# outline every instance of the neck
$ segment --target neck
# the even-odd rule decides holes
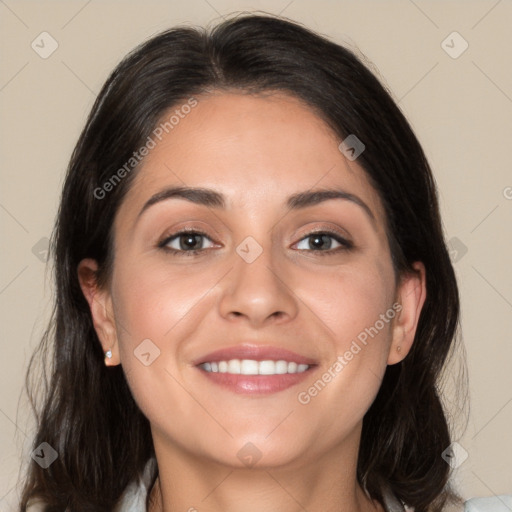
[[[242,468],[221,464],[206,457],[200,458],[173,445],[166,444],[153,433],[159,476],[150,493],[151,503],[148,512],[236,512],[242,509],[246,512],[260,512],[264,510],[278,510],[282,512],[295,512],[299,509],[306,510],[321,510],[325,512],[384,512],[382,506],[368,497],[356,481],[357,449],[359,443],[347,443],[332,450],[322,457],[315,456],[302,458],[302,465],[295,461],[284,464]]]
[[[261,512],[261,506],[272,507],[272,499],[269,493],[267,496],[251,488],[250,493],[245,492],[245,498],[241,500],[231,499],[227,505],[210,504],[212,506],[205,506],[202,502],[209,497],[205,496],[202,500],[195,500],[195,505],[184,508],[178,504],[181,500],[179,498],[175,500],[168,499],[163,497],[162,486],[159,478],[158,478],[150,493],[150,504],[147,512],[173,512],[177,510],[191,512],[210,512],[219,511],[232,512],[239,509],[240,505],[249,512]],[[367,497],[360,488],[352,500],[347,495],[335,503],[334,499],[331,507],[316,509],[312,504],[303,505],[283,488],[281,494],[288,494],[288,499],[290,506],[285,510],[298,511],[298,507],[303,510],[322,510],[328,512],[386,512],[380,503]],[[256,499],[255,496],[260,496],[260,499]],[[275,485],[280,485],[277,481]],[[177,503],[175,506],[171,503]]]

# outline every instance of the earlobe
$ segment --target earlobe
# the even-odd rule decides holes
[[[405,275],[402,280],[397,294],[399,303],[401,307],[393,325],[392,340],[389,351],[387,365],[397,364],[405,358],[411,349],[414,339],[421,311],[423,307],[426,297],[426,273],[424,264],[421,262],[415,262],[413,266],[416,272]]]
[[[98,267],[97,262],[93,259],[88,258],[82,260],[79,264],[77,270],[78,277],[81,289],[89,305],[94,327],[101,344],[105,357],[105,365],[110,366],[114,366],[120,364],[118,352],[117,338],[111,296],[108,290],[100,289],[97,284],[97,275]]]

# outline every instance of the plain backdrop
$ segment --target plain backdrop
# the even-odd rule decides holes
[[[364,54],[411,123],[426,152],[438,185],[444,227],[459,282],[462,304],[462,339],[467,355],[470,400],[467,428],[455,437],[467,458],[453,472],[454,483],[464,498],[512,493],[512,270],[512,171],[510,153],[512,142],[512,1],[362,1],[264,0],[114,1],[0,1],[0,30],[2,61],[0,70],[1,150],[0,222],[2,243],[0,285],[2,328],[0,376],[0,510],[8,510],[16,500],[18,472],[21,461],[28,462],[34,427],[22,389],[29,357],[38,342],[51,312],[52,284],[45,268],[45,249],[56,214],[63,177],[72,150],[96,96],[110,71],[129,50],[156,32],[180,23],[200,25],[217,21],[233,11],[262,11],[284,15]]]

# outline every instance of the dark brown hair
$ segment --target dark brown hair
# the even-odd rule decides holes
[[[353,133],[367,146],[358,159],[385,206],[389,245],[397,278],[413,270],[410,264],[420,260],[426,266],[427,294],[411,351],[401,363],[387,367],[380,391],[364,418],[356,477],[373,498],[382,502],[382,489],[387,485],[397,497],[418,512],[439,511],[452,493],[448,486],[449,466],[440,455],[451,443],[450,432],[439,394],[439,380],[459,324],[459,300],[456,280],[443,235],[435,182],[423,150],[407,121],[385,87],[354,52],[291,21],[279,17],[243,13],[208,29],[181,26],[159,33],[128,54],[109,76],[93,107],[70,160],[50,248],[54,264],[56,296],[52,319],[27,371],[27,387],[38,425],[33,447],[47,441],[60,455],[46,470],[31,460],[19,509],[25,512],[29,499],[36,496],[46,502],[46,511],[111,511],[128,483],[140,476],[146,463],[155,454],[149,424],[132,397],[121,365],[108,368],[92,322],[90,310],[78,283],[77,266],[83,258],[94,258],[100,266],[99,283],[108,282],[114,259],[112,239],[113,220],[136,172],[136,167],[99,199],[98,191],[148,139],[163,114],[170,108],[209,91],[235,90],[251,94],[279,91],[295,96],[317,112],[341,139]],[[41,356],[48,368],[50,379],[45,377],[38,406],[29,388],[42,385],[33,381],[32,363]]]

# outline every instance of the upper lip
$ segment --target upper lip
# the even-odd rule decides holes
[[[289,362],[294,362],[300,364],[315,365],[316,361],[308,357],[303,356],[292,351],[283,348],[266,345],[243,344],[217,350],[200,357],[193,362],[195,366],[208,362],[228,361],[234,359],[249,359],[258,361],[269,360],[285,360]]]

